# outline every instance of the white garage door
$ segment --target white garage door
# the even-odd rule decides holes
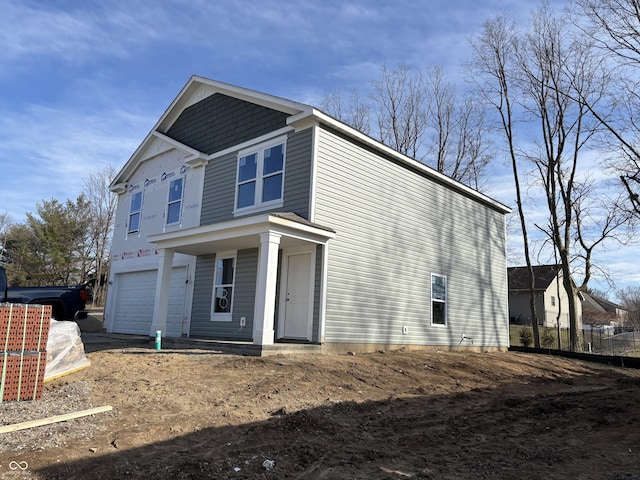
[[[116,291],[113,331],[119,333],[149,335],[152,323],[156,286],[157,270],[117,274],[115,279]],[[184,315],[184,310],[186,283],[186,267],[179,267],[172,270],[168,311],[167,330],[166,335],[172,337],[179,337],[182,332],[182,322]]]

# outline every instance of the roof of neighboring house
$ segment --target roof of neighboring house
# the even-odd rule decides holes
[[[604,311],[608,312],[615,313],[620,310],[624,310],[624,308],[620,305],[598,296],[584,292],[583,310],[586,309],[594,311]]]
[[[561,271],[561,265],[557,264],[545,265],[533,266],[535,282],[534,290],[540,290],[545,291]],[[508,280],[509,290],[529,290],[530,286],[530,279],[528,267],[524,266],[518,267],[508,267]]]
[[[596,299],[591,295],[583,291],[583,299],[582,304],[583,312],[604,312],[606,311],[600,303],[596,301]]]

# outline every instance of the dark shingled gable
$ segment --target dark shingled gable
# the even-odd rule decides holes
[[[535,290],[546,290],[561,270],[561,265],[541,265],[533,267],[535,280]],[[523,267],[512,267],[508,268],[508,280],[509,290],[528,290],[530,286],[529,272],[527,266]]]
[[[255,104],[221,94],[216,93],[185,109],[166,133],[166,135],[186,145],[206,154],[211,154],[279,129],[286,126],[286,121],[288,114]]]

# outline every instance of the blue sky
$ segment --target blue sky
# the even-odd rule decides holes
[[[272,0],[163,0],[149,1],[127,0],[67,0],[21,1],[0,0],[0,213],[7,211],[18,223],[44,199],[75,199],[82,187],[83,177],[110,164],[122,167],[191,75],[195,74],[318,106],[327,94],[356,87],[366,91],[385,63],[391,66],[400,62],[419,68],[440,63],[454,80],[462,77],[461,63],[470,56],[468,37],[479,31],[484,20],[504,12],[525,20],[529,11],[540,4],[532,0],[354,0],[292,1]],[[620,277],[640,283],[640,278],[623,268]],[[505,203],[512,204],[508,194],[496,189],[494,196]],[[554,0],[553,6],[563,5],[562,0]]]

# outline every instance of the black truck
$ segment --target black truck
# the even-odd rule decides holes
[[[86,317],[87,313],[85,309],[87,297],[86,285],[70,286],[23,287],[8,287],[6,273],[4,267],[0,266],[0,303],[39,304],[52,306],[52,315],[57,320],[75,320]]]

